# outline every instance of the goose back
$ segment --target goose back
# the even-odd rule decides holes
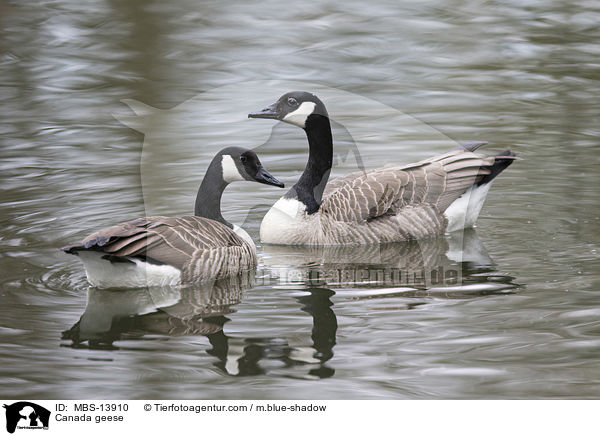
[[[64,248],[70,254],[93,253],[112,263],[142,263],[156,267],[167,266],[180,271],[179,282],[189,282],[215,280],[253,268],[257,263],[256,251],[255,247],[224,224],[207,218],[195,216],[184,216],[174,217],[154,216],[134,220],[103,229],[87,237],[81,244]],[[118,278],[101,277],[88,269],[88,278],[93,285],[105,287],[114,281],[118,282]]]
[[[354,173],[332,181],[326,189],[322,206],[323,220],[329,222],[329,243],[339,244],[349,240],[356,244],[394,242],[432,237],[444,233],[448,225],[448,219],[444,213],[449,206],[482,178],[490,173],[494,158],[462,150],[455,150],[417,163],[404,166],[396,166],[390,165],[360,174]]]

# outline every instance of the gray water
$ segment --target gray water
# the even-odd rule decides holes
[[[593,1],[433,2],[321,2],[317,5],[273,2],[46,1],[19,0],[0,3],[1,262],[0,293],[0,398],[187,398],[191,399],[292,398],[360,399],[595,398],[600,397],[600,204],[598,195],[600,152],[600,7]],[[289,90],[290,80],[323,97],[335,122],[336,174],[393,162],[410,163],[470,141],[489,141],[483,152],[494,153],[509,148],[522,157],[495,181],[474,232],[417,243],[337,251],[259,247],[260,265],[255,274],[197,289],[90,290],[81,263],[57,249],[80,240],[95,229],[149,213],[182,214],[191,213],[195,191],[213,152],[226,145],[256,146],[266,167],[290,187],[306,161],[306,142],[301,131],[292,126],[244,118]],[[261,217],[283,191],[262,185],[234,184],[224,196],[224,214],[256,236]],[[457,282],[438,280],[431,271],[454,272]],[[410,271],[412,276],[385,278],[381,271]],[[124,99],[134,100],[161,110],[143,113],[142,105]]]

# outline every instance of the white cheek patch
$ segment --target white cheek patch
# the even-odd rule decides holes
[[[282,120],[282,121],[304,128],[306,123],[306,120],[309,115],[313,113],[317,103],[311,102],[303,102],[296,110],[287,114]]]
[[[241,176],[235,163],[230,155],[223,155],[221,165],[222,163],[222,168],[223,178],[225,182],[230,183],[234,181],[244,181],[245,179]]]

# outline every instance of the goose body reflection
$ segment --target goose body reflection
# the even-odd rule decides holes
[[[263,248],[264,274],[283,285],[292,287],[305,280],[311,284],[333,287],[377,288],[383,293],[389,293],[391,288],[403,293],[431,294],[435,292],[459,295],[496,292],[506,292],[515,287],[510,277],[495,273],[494,263],[474,229],[467,229],[449,236],[401,243],[355,247],[335,246],[302,246],[286,247],[266,244]],[[471,274],[482,274],[476,278]]]
[[[204,320],[220,316],[233,312],[233,306],[241,301],[243,291],[249,289],[254,285],[255,271],[251,270],[241,274],[232,276],[216,281],[181,287],[174,286],[116,290],[89,289],[86,309],[76,324],[62,335],[63,339],[71,340],[74,347],[87,341],[90,347],[105,346],[111,347],[115,341],[125,338],[138,337],[148,334],[160,334],[170,336],[213,333],[221,328],[218,324],[208,322]]]

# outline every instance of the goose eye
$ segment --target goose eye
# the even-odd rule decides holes
[[[292,97],[289,97],[287,101],[290,106],[294,106],[298,105],[298,103],[296,99]]]
[[[247,158],[245,156],[241,156],[240,159],[242,163],[246,163],[247,162]]]

